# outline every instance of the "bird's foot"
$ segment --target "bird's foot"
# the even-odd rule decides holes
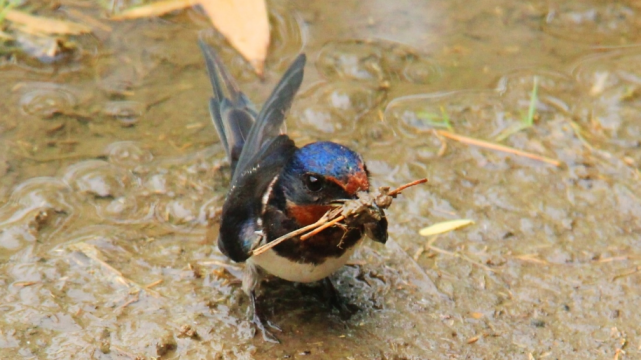
[[[271,328],[277,331],[281,332],[282,330],[276,325],[269,321],[265,321],[261,311],[260,311],[258,306],[257,306],[255,293],[252,291],[250,295],[251,303],[253,310],[253,314],[252,321],[258,330],[260,330],[263,336],[263,339],[268,342],[280,344],[279,339],[270,331],[266,328],[265,323]]]

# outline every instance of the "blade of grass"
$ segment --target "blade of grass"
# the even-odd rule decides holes
[[[534,117],[536,110],[536,106],[538,99],[538,77],[534,75],[533,80],[533,87],[531,92],[529,105],[527,114],[522,114],[522,122],[509,127],[500,132],[498,136],[496,136],[495,141],[499,142],[504,140],[509,137],[515,133],[533,126],[534,122]]]
[[[538,77],[534,75],[533,80],[533,88],[531,94],[529,107],[527,117],[524,122],[529,126],[533,125],[535,110],[536,112],[536,104],[538,100]]]
[[[453,131],[453,130],[448,113],[446,111],[443,106],[440,106],[441,113],[442,115],[442,119],[446,126],[448,130]]]
[[[429,125],[439,128],[445,128],[451,131],[453,130],[448,113],[446,111],[443,106],[440,107],[441,115],[425,111],[419,111],[415,113],[419,120],[424,120]]]

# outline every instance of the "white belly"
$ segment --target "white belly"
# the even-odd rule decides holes
[[[329,258],[322,263],[317,265],[305,263],[296,263],[284,257],[278,256],[275,251],[271,249],[257,256],[251,257],[247,262],[252,262],[267,272],[278,277],[289,281],[306,283],[320,280],[330,275],[340,268],[347,262],[354,252],[357,244],[346,251],[341,257],[335,258]]]

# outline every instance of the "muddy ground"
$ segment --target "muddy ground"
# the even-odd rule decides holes
[[[239,285],[241,266],[227,262],[215,246],[216,225],[230,173],[206,106],[210,89],[196,41],[198,32],[211,27],[206,17],[194,8],[158,18],[117,23],[104,20],[108,12],[98,1],[61,0],[59,9],[36,4],[35,13],[91,23],[93,34],[73,37],[74,49],[62,58],[45,64],[30,57],[28,45],[0,50],[0,324],[0,359],[55,359],[235,359],[641,359],[641,234],[641,194],[639,183],[641,120],[641,4],[637,1],[432,1],[269,1],[273,40],[263,82],[218,34],[211,39],[247,94],[260,105],[291,60],[301,51],[308,53],[305,82],[286,123],[297,144],[332,139],[362,152],[376,185],[396,186],[426,176],[430,184],[406,191],[389,211],[391,241],[385,246],[367,241],[350,264],[334,276],[341,293],[361,309],[346,322],[318,295],[315,287],[271,279],[263,284],[262,294],[269,318],[282,328],[281,345],[265,343],[248,321],[248,302]],[[512,147],[559,161],[560,166],[450,140],[434,129]],[[475,220],[472,226],[434,238],[420,237],[417,230],[431,224],[461,217]],[[525,126],[534,87],[537,91],[531,126]]]

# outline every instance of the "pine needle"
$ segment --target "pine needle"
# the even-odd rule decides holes
[[[558,167],[562,163],[558,160],[554,159],[531,153],[516,149],[506,146],[489,142],[468,137],[442,130],[438,130],[438,133],[443,136],[469,145],[472,145],[489,149],[509,153],[518,156],[523,157],[547,163]]]

